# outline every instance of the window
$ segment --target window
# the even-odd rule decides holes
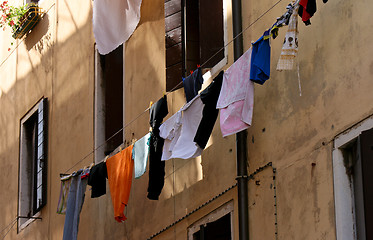
[[[105,156],[112,152],[123,143],[123,122],[124,114],[123,110],[124,94],[123,75],[124,73],[123,68],[124,64],[123,45],[120,45],[118,48],[106,55],[100,55],[96,49],[95,66],[95,136],[95,146],[96,150],[95,155],[95,161],[98,162],[102,160]]]
[[[231,202],[227,204],[214,211],[197,222],[191,226],[188,230],[188,240],[230,240],[234,239],[233,236],[232,226],[233,216],[233,203]]]
[[[46,204],[47,180],[47,124],[48,114],[47,99],[45,97],[31,109],[21,121],[20,132],[20,156],[19,179],[19,204],[18,215],[19,219],[18,224],[20,230],[25,227],[33,220],[29,218],[36,215]]]
[[[337,240],[346,239],[373,239],[373,182],[372,178],[373,166],[373,119],[368,119],[358,126],[335,138],[335,149],[333,153],[334,188],[335,196]]]
[[[182,77],[189,75],[189,72],[195,70],[199,64],[205,63],[203,69],[210,70],[212,75],[222,68],[226,63],[227,50],[224,48],[224,44],[227,40],[226,31],[226,14],[224,8],[224,0],[166,0],[165,5],[165,21],[166,43],[166,91],[170,90],[180,83]]]

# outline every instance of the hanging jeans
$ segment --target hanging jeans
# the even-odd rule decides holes
[[[72,179],[68,196],[66,210],[66,214],[64,227],[63,240],[77,240],[79,220],[80,214],[84,200],[85,194],[88,178],[86,177],[82,179],[81,176],[82,176],[89,172],[89,168],[83,172],[82,169],[76,173],[72,175]]]

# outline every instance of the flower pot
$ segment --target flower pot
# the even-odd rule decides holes
[[[18,39],[22,38],[25,34],[32,30],[41,19],[42,12],[40,8],[36,6],[30,6],[25,14],[21,17],[19,25],[16,29],[12,36],[14,39]]]

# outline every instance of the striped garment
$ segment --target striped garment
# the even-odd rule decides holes
[[[71,183],[71,175],[67,175],[69,176],[65,176],[61,177],[61,187],[59,200],[57,208],[57,213],[60,214],[65,214],[66,212],[66,210],[68,195]]]
[[[299,5],[297,2],[294,8],[294,9],[289,21],[289,24],[287,32],[285,36],[283,47],[280,56],[277,66],[276,70],[280,71],[285,70],[292,70],[294,65],[294,61],[298,51],[298,11]]]

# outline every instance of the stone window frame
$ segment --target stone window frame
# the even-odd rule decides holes
[[[357,240],[357,230],[355,212],[356,213],[354,195],[354,185],[346,171],[345,160],[346,160],[343,154],[343,149],[355,142],[356,142],[359,136],[363,132],[373,128],[373,115],[335,137],[334,142],[334,146],[332,154],[333,162],[333,172],[334,194],[335,212],[336,234],[336,240]]]

